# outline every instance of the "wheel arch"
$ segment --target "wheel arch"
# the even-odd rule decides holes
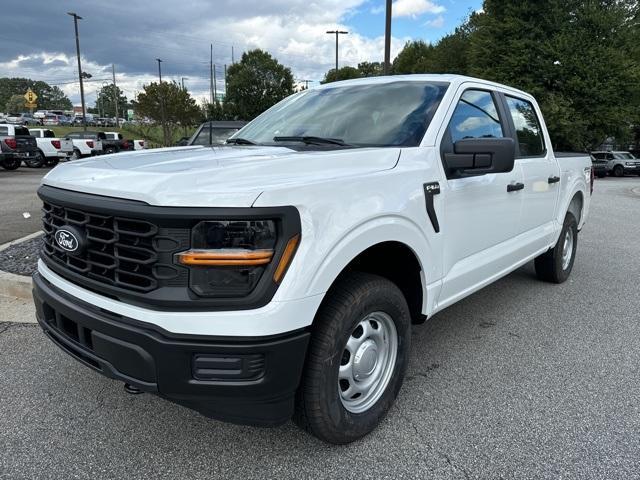
[[[393,219],[378,219],[372,224],[364,225],[347,235],[331,249],[311,280],[308,292],[312,294],[328,292],[335,283],[345,274],[351,271],[361,271],[378,275],[390,280],[398,286],[407,300],[414,323],[418,323],[425,319],[422,313],[426,311],[427,299],[427,281],[433,273],[429,270],[434,267],[423,260],[429,256],[429,244],[417,225],[398,217]]]

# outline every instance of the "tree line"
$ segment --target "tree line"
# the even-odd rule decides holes
[[[611,136],[620,144],[640,143],[640,4],[634,0],[485,0],[482,11],[473,13],[451,33],[432,45],[419,40],[408,42],[392,63],[391,74],[444,73],[468,75],[506,84],[531,93],[539,102],[556,149],[587,150],[595,148]],[[325,75],[324,82],[382,74],[381,64],[367,64],[330,71]]]

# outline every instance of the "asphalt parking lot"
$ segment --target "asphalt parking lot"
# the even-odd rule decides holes
[[[337,447],[323,444],[289,424],[273,430],[221,424],[151,395],[127,396],[120,383],[104,378],[74,361],[47,340],[36,325],[0,323],[0,479],[111,478],[296,478],[432,478],[437,479],[640,478],[640,181],[639,177],[597,180],[589,221],[580,236],[576,262],[570,281],[558,286],[538,282],[530,264],[433,317],[425,325],[414,327],[411,363],[398,401],[379,429],[364,439],[349,446]]]
[[[7,171],[0,168],[0,209],[2,221],[0,223],[0,245],[32,233],[40,229],[41,225],[41,203],[35,192],[43,176],[48,172],[50,168],[33,169],[22,166],[14,171]],[[29,213],[28,219],[22,214]]]

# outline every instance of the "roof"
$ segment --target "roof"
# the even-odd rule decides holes
[[[212,128],[240,128],[247,124],[247,121],[212,121],[208,122],[205,122],[203,125],[209,124]]]
[[[468,82],[482,83],[490,87],[505,89],[509,90],[517,94],[530,96],[530,94],[510,86],[478,78],[461,75],[447,74],[411,74],[409,75],[393,75],[369,77],[333,82],[316,86],[310,87],[310,89],[315,89],[332,88],[340,86],[372,84],[381,83],[388,83],[400,81],[418,81],[445,82],[456,86]]]

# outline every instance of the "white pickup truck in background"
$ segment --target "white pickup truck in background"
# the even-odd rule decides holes
[[[76,160],[85,157],[101,154],[103,150],[102,141],[107,138],[103,132],[97,132],[88,131],[84,132],[72,132],[68,134],[66,138],[72,140],[74,147],[69,160]]]
[[[38,193],[44,203],[44,247],[33,282],[38,321],[49,338],[80,362],[127,385],[128,391],[150,391],[216,418],[245,424],[275,425],[291,419],[326,442],[348,443],[372,431],[390,408],[400,390],[409,359],[412,323],[421,323],[447,307],[533,260],[539,279],[559,284],[568,278],[575,262],[579,232],[588,216],[593,178],[590,156],[583,154],[555,155],[540,109],[531,94],[479,79],[449,75],[412,75],[369,78],[325,84],[290,96],[251,122],[220,147],[199,146],[132,152],[64,164],[48,173]]]
[[[70,139],[56,137],[52,130],[43,128],[29,128],[30,134],[36,138],[38,149],[38,157],[24,161],[29,167],[38,168],[45,165],[49,166],[53,166],[57,165],[59,161],[67,159],[73,153],[73,143]]]

